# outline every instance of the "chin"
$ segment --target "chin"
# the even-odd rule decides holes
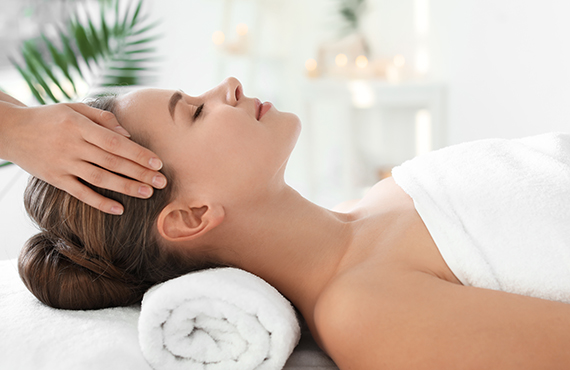
[[[297,137],[298,136],[301,130],[302,126],[301,122],[298,116],[292,113],[284,113],[288,115],[287,119],[294,125],[296,126],[297,133]]]
[[[295,113],[277,111],[279,116],[278,121],[279,121],[278,125],[281,129],[286,131],[286,137],[293,137],[293,147],[298,139],[302,128],[300,119]]]

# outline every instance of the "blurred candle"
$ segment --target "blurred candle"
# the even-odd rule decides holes
[[[336,65],[340,67],[344,67],[347,63],[347,57],[346,55],[341,53],[342,54],[338,54],[335,58],[335,61]]]
[[[223,44],[225,37],[224,33],[221,31],[215,31],[212,36],[212,40],[214,44],[219,45]]]
[[[305,63],[305,67],[307,70],[308,76],[312,78],[313,78],[318,76],[317,66],[318,68],[317,61],[314,59],[308,59]]]
[[[357,57],[355,62],[357,67],[362,68],[362,69],[367,67],[368,63],[368,59],[363,55],[361,55]]]
[[[236,31],[239,36],[245,36],[248,32],[248,27],[245,23],[241,23],[236,26]]]

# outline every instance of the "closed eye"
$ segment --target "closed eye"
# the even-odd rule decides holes
[[[201,104],[196,110],[193,116],[193,120],[195,120],[199,118],[203,110],[204,106],[204,104]]]

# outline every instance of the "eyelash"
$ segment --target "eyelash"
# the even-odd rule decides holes
[[[201,104],[196,110],[193,116],[193,120],[196,120],[201,114],[203,110],[204,106],[204,104]]]

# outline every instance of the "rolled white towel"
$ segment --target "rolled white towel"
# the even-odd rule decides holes
[[[217,268],[192,273],[167,281],[152,288],[144,295],[139,323],[139,340],[143,354],[151,366],[156,370],[196,369],[203,370],[280,370],[298,342],[300,335],[300,327],[293,307],[277,290],[260,278],[245,271],[233,268]]]

